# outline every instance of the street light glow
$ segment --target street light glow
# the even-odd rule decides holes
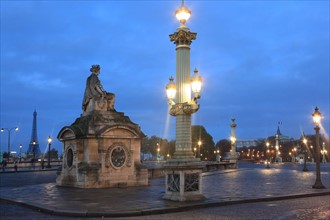
[[[173,101],[171,101],[175,98],[176,94],[176,84],[174,83],[174,79],[172,76],[169,78],[170,82],[166,85],[166,88],[167,96],[170,102],[168,103],[171,104],[172,104]]]
[[[200,75],[199,76],[198,71],[195,67],[194,74],[191,78],[191,87],[192,91],[195,95],[195,97],[198,97],[201,90],[202,83],[202,79]]]
[[[316,126],[319,126],[321,120],[321,116],[322,116],[320,112],[317,110],[319,110],[318,107],[316,107],[314,113],[312,114],[313,120]]]
[[[184,2],[182,0],[182,5],[175,11],[175,15],[178,20],[179,20],[182,25],[184,25],[188,19],[189,19],[191,15],[191,11],[187,8],[184,6]]]

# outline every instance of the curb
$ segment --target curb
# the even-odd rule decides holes
[[[304,194],[298,194],[282,196],[272,197],[258,198],[228,201],[207,201],[195,204],[189,205],[184,205],[176,207],[166,208],[147,209],[138,211],[117,212],[101,213],[94,213],[83,210],[75,212],[70,212],[63,210],[54,210],[44,207],[10,200],[2,198],[0,198],[0,201],[2,201],[28,208],[33,209],[39,212],[47,213],[52,215],[70,217],[128,217],[150,215],[170,213],[181,212],[194,209],[207,208],[222,206],[227,206],[232,205],[252,203],[265,202],[284,200],[303,198],[321,196],[325,196],[330,195],[330,190],[325,192],[314,193]]]

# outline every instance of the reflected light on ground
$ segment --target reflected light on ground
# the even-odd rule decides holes
[[[169,139],[168,138],[169,133],[170,121],[170,116],[169,111],[171,107],[172,106],[168,106],[168,108],[166,114],[165,128],[164,129],[163,138]]]

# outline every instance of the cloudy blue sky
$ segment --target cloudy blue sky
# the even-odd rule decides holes
[[[70,124],[82,113],[81,106],[86,79],[90,74],[89,69],[92,64],[101,64],[100,79],[105,89],[116,94],[116,111],[124,112],[149,136],[155,135],[174,140],[175,119],[167,115],[167,101],[165,89],[169,77],[175,74],[175,45],[169,41],[169,34],[173,33],[180,24],[174,17],[174,11],[180,6],[181,1],[10,1],[1,0],[1,116],[0,127],[11,128],[19,125],[20,130],[12,133],[11,145],[13,150],[18,150],[19,144],[23,144],[23,150],[27,150],[31,135],[33,112],[35,108],[38,113],[38,137],[41,150],[46,150],[48,135],[56,137],[62,127]],[[309,134],[314,133],[311,115],[316,105],[324,115],[322,132],[329,134],[329,1],[186,1],[186,5],[192,12],[192,18],[186,23],[190,30],[197,33],[197,39],[191,44],[191,69],[197,67],[204,80],[200,109],[193,117],[193,124],[203,125],[216,141],[230,136],[230,119],[233,115],[237,121],[237,136],[238,140],[262,138],[275,134],[278,121],[282,122],[281,133],[298,139],[302,130]],[[7,132],[0,134],[1,151],[7,150]],[[61,143],[54,140],[53,147],[61,150]]]

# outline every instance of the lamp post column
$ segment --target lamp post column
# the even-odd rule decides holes
[[[237,124],[235,122],[235,118],[231,118],[232,122],[230,126],[231,126],[231,139],[230,137],[231,141],[231,158],[232,160],[236,160],[237,159],[236,154],[236,128]]]
[[[51,145],[52,139],[49,135],[48,140],[48,163],[46,167],[47,168],[51,168],[50,161],[50,147]]]
[[[21,152],[22,154],[21,150],[22,152],[22,147],[23,147],[21,143],[19,147],[20,149],[20,157],[19,162],[21,162],[22,155]]]
[[[10,156],[10,147],[11,133],[12,130],[15,129],[15,131],[18,131],[18,127],[14,127],[9,129],[7,128],[1,128],[1,132],[5,132],[3,131],[6,130],[8,131],[8,160]]]
[[[317,107],[316,106],[314,113],[312,114],[315,125],[316,125],[314,129],[316,133],[315,137],[316,139],[316,145],[314,149],[316,164],[316,179],[315,184],[311,187],[314,188],[319,189],[323,189],[325,188],[321,181],[320,168],[320,156],[319,137],[319,132],[320,128],[319,126],[321,119],[321,113],[319,112]]]
[[[187,112],[181,111],[185,108],[190,108],[189,104],[191,100],[190,73],[190,45],[192,40],[196,39],[196,33],[190,32],[189,28],[183,25],[181,25],[176,31],[175,33],[170,35],[170,41],[174,41],[176,45],[176,90],[177,88],[176,97],[177,103],[171,110],[172,115],[176,115],[176,150],[173,158],[180,158],[185,159],[194,158],[191,146],[191,114],[194,112]]]
[[[303,171],[306,172],[308,171],[306,164],[307,156],[307,148],[308,150],[307,144],[307,140],[305,137],[303,140],[305,150],[304,148],[304,166]]]

